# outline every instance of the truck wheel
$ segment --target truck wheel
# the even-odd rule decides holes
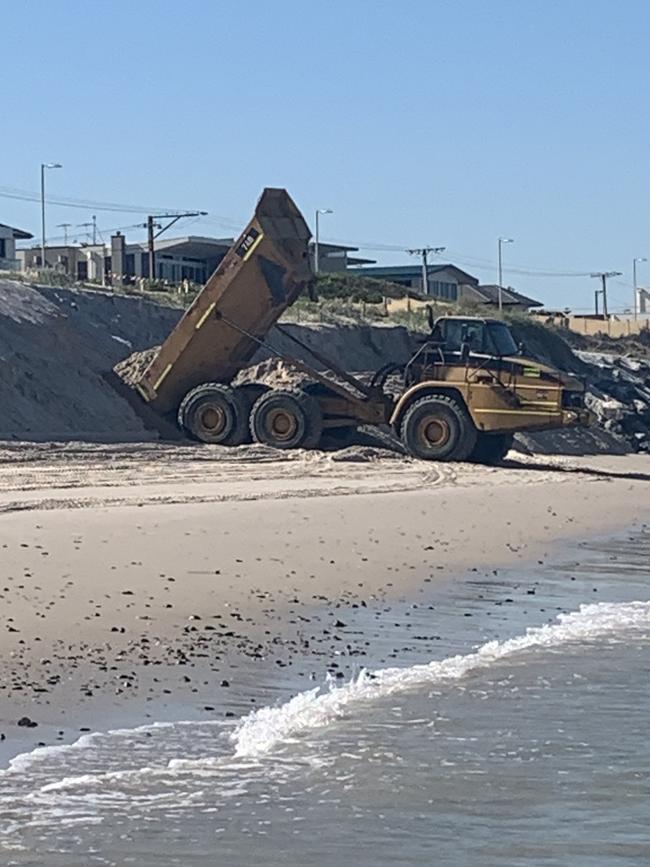
[[[478,432],[476,444],[469,457],[468,460],[472,462],[490,465],[496,465],[502,461],[510,449],[514,438],[513,434],[491,434]]]
[[[181,403],[178,412],[178,425],[196,439],[205,443],[234,446],[245,442],[248,436],[248,405],[244,398],[228,386],[218,383],[205,383],[188,392]]]
[[[254,404],[250,418],[251,432],[255,441],[280,449],[301,448],[314,448],[318,445],[322,431],[322,415],[318,402],[314,397],[299,390],[271,390],[262,395]]]
[[[405,413],[400,427],[402,440],[409,453],[418,458],[427,460],[456,461],[466,460],[476,444],[477,432],[472,421],[464,407],[454,398],[447,395],[429,395],[414,402]]]

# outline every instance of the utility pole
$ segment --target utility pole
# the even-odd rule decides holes
[[[603,297],[603,314],[606,319],[608,318],[607,289],[607,279],[612,277],[621,276],[621,272],[615,272],[612,271],[608,272],[595,272],[590,274],[591,278],[596,278],[602,280],[602,288],[600,291]],[[596,315],[598,315],[598,299],[597,301],[598,290],[596,296],[596,301],[595,305],[596,311]]]
[[[408,254],[420,256],[422,260],[422,290],[424,295],[429,295],[428,266],[428,254],[431,253],[438,255],[445,251],[446,247],[435,247],[427,246],[422,248],[416,248],[407,250]]]
[[[633,259],[633,309],[634,319],[637,320],[638,316],[638,308],[639,304],[638,297],[637,270],[637,262],[648,262],[647,258],[643,257],[637,257]]]
[[[498,308],[500,313],[503,308],[503,299],[502,295],[503,291],[502,268],[502,245],[505,243],[513,243],[515,239],[499,237],[498,240]]]
[[[203,211],[199,212],[195,211],[172,214],[149,215],[144,226],[147,230],[148,255],[149,267],[149,280],[155,279],[155,239],[177,222],[181,218],[201,216],[208,215]],[[170,221],[167,225],[163,226],[155,221],[166,219]],[[157,233],[154,229],[158,229]]]
[[[61,163],[40,163],[41,194],[41,267],[46,269],[46,231],[45,208],[45,173],[46,169],[62,168]]]
[[[146,226],[147,230],[148,256],[148,261],[149,279],[153,281],[155,273],[155,261],[154,238],[154,230],[157,226],[154,222],[154,217],[150,215],[147,218],[147,222]]]
[[[64,223],[60,224],[57,224],[57,228],[62,228],[64,231],[64,246],[68,246],[68,229],[73,225],[70,223]]]
[[[92,215],[92,231],[93,229],[92,240],[93,246],[97,245],[96,244],[97,232],[96,215]]]

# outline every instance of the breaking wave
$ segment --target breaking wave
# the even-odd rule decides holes
[[[537,649],[559,649],[566,645],[605,639],[615,640],[634,632],[650,632],[650,602],[604,603],[584,605],[577,611],[559,615],[553,623],[528,629],[524,634],[510,639],[489,641],[471,652],[404,668],[391,668],[361,672],[358,677],[339,686],[332,679],[325,685],[298,694],[280,706],[259,708],[233,726],[217,720],[195,722],[157,723],[139,727],[85,735],[73,744],[40,748],[14,758],[7,769],[0,772],[0,816],[6,804],[22,802],[32,810],[39,802],[49,803],[52,798],[60,807],[65,793],[100,791],[107,786],[115,793],[126,784],[131,798],[149,782],[192,777],[203,774],[232,775],[239,780],[243,771],[264,767],[267,774],[272,768],[263,760],[270,754],[276,762],[291,762],[291,755],[273,756],[274,747],[294,743],[305,733],[325,727],[368,703],[409,690],[457,681],[471,673],[481,671],[502,660]],[[112,763],[117,744],[127,747],[134,736],[158,732],[170,738],[179,737],[178,746],[184,746],[182,731],[188,725],[195,734],[200,731],[202,742],[197,755],[164,759],[156,750],[138,755],[141,761]],[[215,732],[225,750],[219,755]]]
[[[575,642],[584,642],[650,627],[650,602],[627,603],[602,603],[582,605],[577,611],[559,615],[555,622],[539,627],[530,627],[523,635],[502,641],[495,640],[485,643],[472,653],[453,656],[406,668],[387,668],[372,672],[362,671],[357,678],[339,687],[331,680],[325,692],[319,687],[300,693],[281,706],[260,708],[242,720],[231,735],[237,757],[252,757],[266,755],[280,742],[287,742],[308,731],[325,726],[353,710],[354,706],[415,688],[458,680],[472,672],[483,669],[505,658],[534,649],[549,649]]]

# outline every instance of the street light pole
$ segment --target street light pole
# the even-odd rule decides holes
[[[638,297],[637,274],[637,262],[646,262],[648,258],[642,257],[637,257],[633,259],[633,306],[634,320],[637,320],[638,314]]]
[[[499,312],[502,312],[503,306],[503,300],[502,291],[503,287],[502,276],[502,245],[505,243],[513,243],[514,239],[499,237],[498,240],[498,306]]]
[[[41,163],[41,233],[42,237],[41,250],[41,267],[46,268],[45,252],[46,244],[45,213],[45,169],[62,168],[62,165],[58,163],[49,163],[45,164]]]
[[[316,209],[315,214],[315,234],[314,257],[314,273],[318,275],[319,269],[319,216],[322,214],[332,214],[334,210],[328,209]]]

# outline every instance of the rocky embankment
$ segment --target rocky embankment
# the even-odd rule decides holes
[[[650,452],[650,360],[609,354],[577,351],[577,356],[589,366],[589,382],[586,402],[588,407],[594,412],[602,429],[627,442],[633,451]]]

